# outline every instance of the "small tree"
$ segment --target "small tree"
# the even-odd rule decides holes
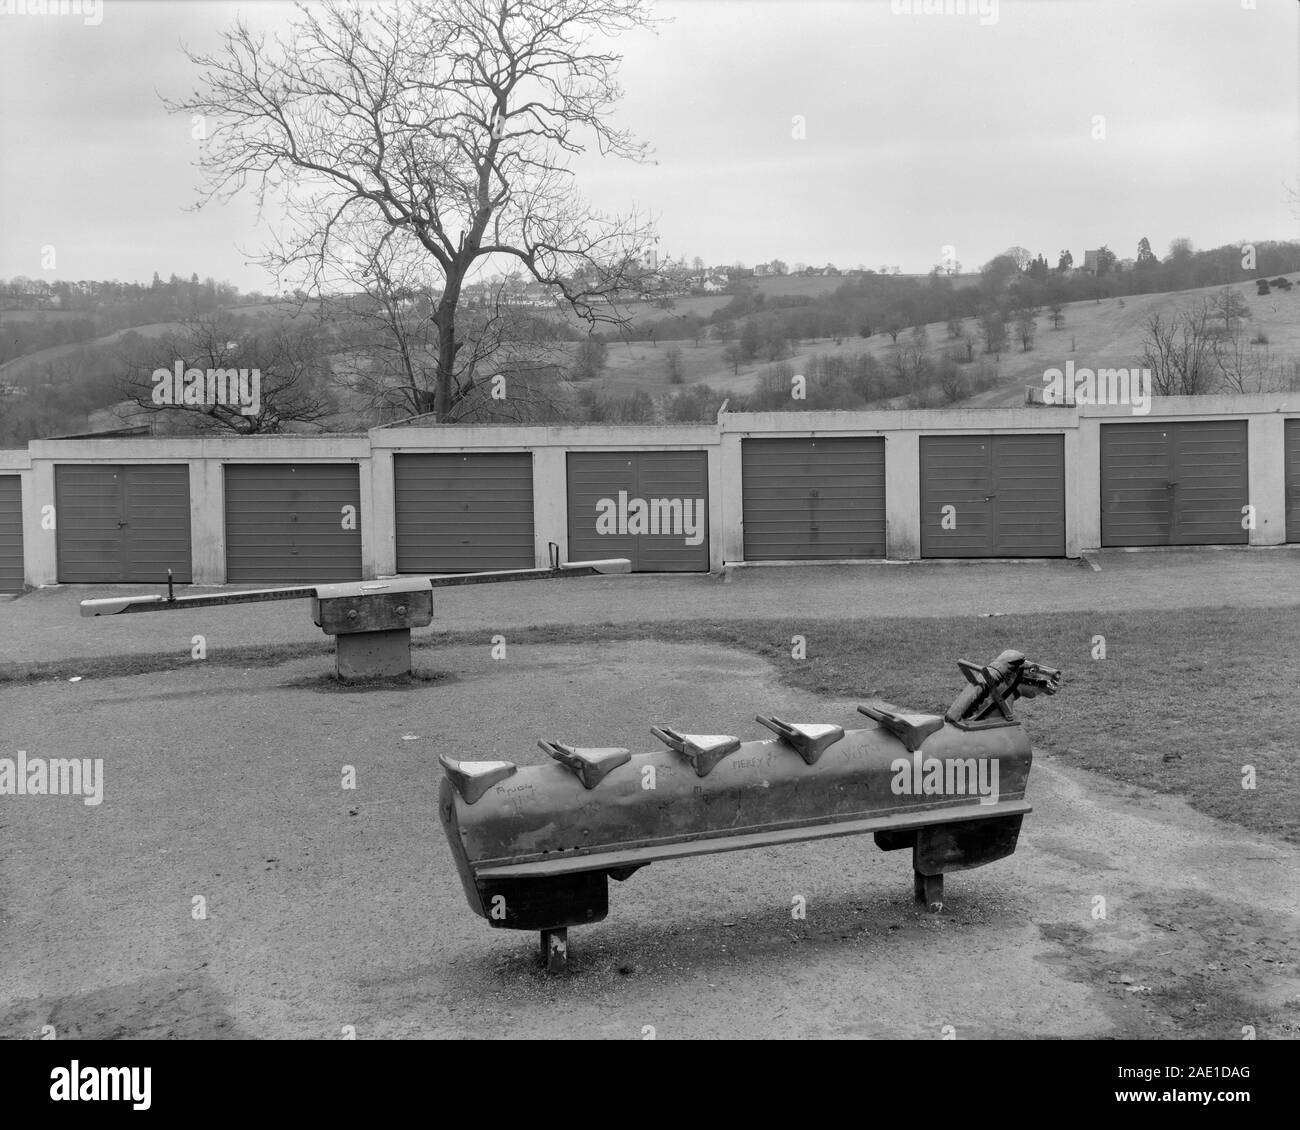
[[[607,345],[599,338],[589,337],[579,344],[571,373],[571,380],[588,380],[598,377],[607,366]]]
[[[1064,321],[1064,303],[1058,299],[1054,299],[1049,302],[1048,307],[1054,330],[1060,330]]]
[[[945,357],[940,361],[938,369],[938,384],[946,402],[950,404],[963,399],[968,395],[967,381],[963,373],[950,358]]]
[[[1015,324],[1016,334],[1022,345],[1022,351],[1029,351],[1032,347],[1036,331],[1036,319],[1039,312],[1036,308],[1023,308],[1016,313]]]
[[[681,350],[676,345],[668,349],[665,358],[665,363],[669,384],[679,385],[684,382],[684,376]]]
[[[1233,329],[1233,324],[1236,319],[1242,319],[1251,317],[1251,311],[1238,291],[1229,287],[1224,287],[1214,297],[1211,302],[1212,311],[1223,319],[1225,332],[1231,333]]]
[[[1008,338],[1007,328],[1001,312],[997,310],[988,310],[979,317],[980,331],[984,340],[984,353],[999,354],[1006,346]]]
[[[892,344],[897,344],[898,337],[908,324],[905,316],[897,309],[889,311],[885,314],[881,328],[890,336]]]
[[[733,367],[733,374],[738,374],[739,367],[742,362],[747,359],[743,348],[738,342],[730,342],[724,347],[723,354],[723,359]]]
[[[1209,324],[1212,314],[1209,302],[1203,302],[1198,308],[1180,310],[1167,321],[1159,311],[1147,317],[1143,342],[1142,367],[1151,370],[1153,391],[1157,395],[1197,395],[1207,390],[1214,368],[1212,342],[1213,332]]]

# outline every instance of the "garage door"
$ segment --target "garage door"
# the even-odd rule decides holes
[[[354,464],[302,464],[230,464],[225,467],[225,519],[227,580],[232,583],[333,583],[362,579],[359,468]]]
[[[394,461],[397,570],[401,573],[427,573],[526,568],[535,566],[532,454],[522,453],[396,455]]]
[[[921,436],[920,441],[920,475],[922,506],[921,539],[923,558],[1065,556],[1064,436],[1048,435]]]
[[[666,451],[662,452],[569,453],[567,459],[569,560],[625,557],[631,560],[634,571],[709,571],[707,453],[702,451]]]
[[[1285,420],[1284,462],[1285,466],[1286,537],[1288,542],[1300,543],[1300,419]]]
[[[884,439],[879,437],[832,437],[816,438],[743,439],[742,444],[743,550],[746,561],[884,557],[885,551],[886,514],[885,503]]]
[[[169,567],[176,582],[191,581],[189,465],[65,465],[55,466],[55,520],[58,581],[66,583],[125,583],[165,581]]]
[[[24,583],[24,570],[21,479],[18,475],[0,475],[0,592],[7,593],[23,591]]]
[[[1249,535],[1242,525],[1243,509],[1248,503],[1247,424],[1245,420],[1157,424],[1143,423],[1102,424],[1100,431],[1102,545],[1115,547],[1247,543]]]

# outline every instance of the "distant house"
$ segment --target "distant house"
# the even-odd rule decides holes
[[[1114,269],[1118,272],[1124,272],[1136,270],[1136,260],[1132,258],[1127,258],[1116,261]]]
[[[1084,263],[1080,269],[1096,276],[1099,264],[1100,249],[1095,250],[1085,250],[1084,257]]]

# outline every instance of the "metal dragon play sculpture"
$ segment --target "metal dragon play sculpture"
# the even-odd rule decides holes
[[[1032,810],[1023,797],[1032,758],[1030,741],[1010,708],[1016,699],[1057,692],[1061,672],[1029,661],[1019,652],[1005,651],[987,666],[959,661],[969,685],[944,716],[911,713],[877,701],[858,708],[877,726],[849,731],[839,725],[790,723],[775,717],[757,717],[776,737],[746,742],[729,735],[686,734],[661,725],[651,729],[667,749],[637,755],[624,748],[581,748],[550,740],[538,743],[554,763],[520,767],[509,761],[461,761],[443,755],[439,814],[470,906],[494,927],[540,931],[544,960],[553,972],[567,962],[567,927],[602,920],[608,913],[608,878],[623,880],[653,861],[869,832],[883,851],[912,847],[915,895],[935,910],[942,909],[943,873],[980,866],[1013,853],[1023,817]]]

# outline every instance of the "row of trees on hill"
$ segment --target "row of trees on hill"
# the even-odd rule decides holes
[[[212,313],[241,301],[240,291],[233,285],[192,274],[188,280],[173,274],[165,281],[155,272],[151,284],[113,280],[36,280],[21,276],[0,281],[0,311],[9,311],[0,323],[0,364],[54,346],[85,342],[124,328],[179,320]],[[242,301],[259,301],[261,295],[248,295]]]
[[[886,333],[894,342],[903,331],[915,325],[981,317],[995,310],[1005,323],[1014,323],[1020,311],[1039,309],[1058,321],[1068,303],[1231,284],[1300,271],[1300,242],[1262,241],[1252,246],[1256,266],[1247,270],[1241,244],[1196,252],[1188,239],[1173,240],[1165,260],[1157,260],[1144,238],[1135,269],[1117,273],[1110,266],[1097,275],[1075,272],[1070,252],[1063,252],[1055,269],[1041,256],[1032,258],[1021,248],[1013,248],[984,264],[974,284],[959,285],[937,268],[925,279],[869,273],[844,280],[834,291],[817,298],[805,296],[767,296],[750,284],[734,287],[728,302],[707,316],[671,314],[639,323],[620,336],[655,343],[668,340],[739,340],[748,332],[757,349],[742,343],[747,361],[759,357],[779,338],[791,343],[828,338]]]

